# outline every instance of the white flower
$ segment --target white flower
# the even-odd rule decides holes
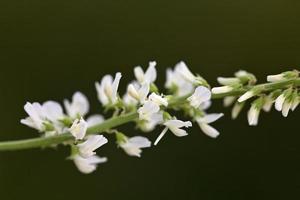
[[[292,103],[291,110],[294,111],[297,107],[299,105],[300,101],[297,91],[298,90],[295,90],[294,95],[292,99]]]
[[[235,102],[236,98],[235,96],[226,96],[228,97],[224,97],[223,102],[224,107],[229,107],[230,106]]]
[[[155,66],[156,66],[156,62],[154,61],[150,62],[148,68],[145,73],[144,73],[143,69],[139,66],[135,67],[134,69],[134,73],[137,80],[140,84],[148,83],[149,84],[153,83],[156,80],[157,74]]]
[[[24,109],[29,116],[25,119],[23,119],[22,118],[21,123],[37,130],[42,131],[44,130],[44,123],[46,118],[43,107],[38,103],[32,103],[27,102],[24,107]]]
[[[171,69],[167,69],[166,74],[166,81],[165,86],[166,88],[175,90],[176,91],[172,91],[178,96],[184,96],[193,92],[194,91],[194,87],[192,83],[188,81],[187,81],[176,71]]]
[[[210,123],[214,122],[223,116],[225,115],[222,113],[215,113],[211,114],[207,114],[202,117],[195,118],[200,128],[206,135],[210,137],[215,138],[220,134],[218,130],[209,125]]]
[[[159,105],[158,105],[155,103],[151,101],[146,101],[143,106],[138,109],[139,117],[140,120],[143,120],[150,121],[152,117],[152,115],[158,113],[160,109]]]
[[[79,120],[80,119],[75,119],[75,120],[72,125],[70,129],[69,127],[69,132],[74,136],[76,140],[80,140],[84,138],[85,137],[88,126],[87,122],[82,118]]]
[[[140,157],[142,152],[141,148],[146,148],[151,147],[151,142],[146,138],[141,136],[137,136],[129,138],[128,139],[125,135],[125,140],[119,143],[119,145],[128,155],[133,156]]]
[[[115,76],[115,77],[114,81],[113,78],[111,75],[107,75],[102,78],[101,83],[97,82],[95,84],[98,96],[99,101],[105,106],[105,105],[110,104],[108,103],[114,104],[117,102],[118,98],[118,89],[121,77],[121,73],[117,72]]]
[[[196,76],[194,76],[194,75],[189,69],[186,64],[183,61],[179,62],[179,63],[175,65],[175,72],[181,75],[183,79],[184,78],[187,81],[191,83],[195,83],[196,81]]]
[[[244,103],[242,102],[243,103],[236,102],[234,106],[233,107],[231,114],[232,119],[236,119],[243,108],[244,107]]]
[[[284,80],[285,78],[284,74],[282,73],[283,74],[272,75],[268,75],[267,77],[267,81],[270,82],[276,82]]]
[[[201,104],[202,104],[210,100],[211,98],[211,91],[207,88],[203,86],[200,86],[196,88],[194,93],[188,99],[188,101],[191,103],[189,104],[195,108],[199,108]]]
[[[264,103],[262,109],[266,112],[270,112],[271,109],[274,102],[274,98],[273,100],[272,95],[269,95],[264,98]]]
[[[145,99],[146,99],[148,94],[150,90],[150,86],[149,83],[145,83],[140,86],[136,82],[132,82],[134,83],[129,84],[127,88],[127,92],[130,96],[136,100],[141,103],[144,103]]]
[[[76,118],[85,116],[89,111],[89,104],[88,100],[86,96],[80,92],[76,92],[73,96],[72,98],[72,102],[67,101],[69,100],[64,100],[64,106],[65,104],[66,111],[69,116],[74,119]]]
[[[240,102],[240,103],[245,101],[251,98],[257,94],[253,91],[251,90],[249,91],[248,91],[238,98],[238,102]]]
[[[240,79],[239,78],[229,77],[230,78],[226,77],[218,77],[217,80],[220,85],[225,85],[223,86],[229,85],[238,84],[240,83]]]
[[[155,103],[159,106],[163,105],[163,106],[167,107],[168,106],[168,102],[167,99],[161,96],[154,93],[151,93],[150,97],[149,95],[149,100]]]
[[[140,125],[141,130],[145,132],[149,132],[153,130],[154,130],[154,129],[157,125],[162,123],[163,121],[163,114],[160,112],[152,114],[150,118],[146,121],[142,122]]]
[[[155,145],[159,144],[158,143],[169,129],[170,129],[173,134],[179,137],[182,137],[188,135],[186,131],[180,128],[186,127],[187,128],[192,126],[192,123],[189,121],[185,121],[185,122],[180,120],[174,119],[170,120],[167,120],[164,124],[166,127],[161,133],[156,140],[154,144]]]
[[[93,115],[87,118],[86,123],[87,121],[88,127],[90,127],[100,124],[104,121],[104,117],[101,115],[96,114],[98,115]]]
[[[124,94],[123,98],[122,98],[125,105],[128,106],[136,106],[138,103],[138,101],[130,95],[128,93],[128,92]]]
[[[42,107],[45,117],[49,120],[53,122],[56,122],[64,118],[65,116],[63,112],[63,109],[60,104],[54,101],[48,101],[44,103]]]
[[[79,152],[79,153],[82,157],[87,158],[92,156],[96,154],[94,151],[108,142],[108,140],[102,135],[90,135],[92,136],[88,136],[87,140],[84,142],[77,145]]]
[[[234,88],[231,86],[223,86],[219,87],[216,87],[212,88],[212,93],[215,94],[220,94],[229,92],[233,91]]]
[[[282,94],[278,96],[275,101],[275,108],[277,111],[281,111],[285,100],[286,99],[284,94]]]
[[[282,111],[282,115],[285,117],[287,117],[290,109],[291,109],[292,105],[292,103],[291,99],[286,99],[284,103],[283,104]]]
[[[248,112],[248,122],[250,126],[256,126],[258,123],[259,116],[260,112],[260,110],[254,103],[250,108]]]
[[[103,163],[107,162],[107,158],[103,157],[102,158],[96,155],[90,156],[92,157],[84,158],[79,155],[77,155],[73,157],[73,160],[75,164],[79,171],[85,174],[87,174],[91,173],[96,170],[97,166],[97,164]]]

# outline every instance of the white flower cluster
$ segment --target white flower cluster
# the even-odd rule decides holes
[[[216,138],[220,133],[210,125],[210,124],[224,115],[220,113],[207,114],[206,110],[210,107],[212,94],[206,81],[198,75],[194,75],[188,68],[184,62],[179,62],[174,69],[167,69],[167,79],[165,85],[168,91],[167,95],[161,94],[155,83],[157,77],[156,62],[149,62],[148,70],[144,71],[140,66],[134,67],[134,73],[136,80],[132,81],[127,87],[126,93],[121,97],[118,90],[122,75],[119,71],[115,76],[108,75],[104,76],[101,81],[95,83],[98,99],[105,109],[105,111],[113,110],[114,117],[134,112],[138,114],[138,119],[136,119],[137,127],[144,132],[152,131],[157,126],[164,126],[161,132],[154,143],[156,146],[169,129],[175,136],[182,137],[188,135],[184,128],[188,128],[192,126],[192,121],[197,122],[204,133],[212,138]],[[76,92],[73,96],[72,101],[64,100],[64,109],[59,103],[52,101],[48,101],[44,104],[34,103],[27,103],[24,108],[29,117],[21,120],[21,123],[36,129],[46,137],[56,136],[62,134],[69,134],[73,136],[73,141],[63,143],[71,146],[71,158],[79,170],[84,173],[90,173],[94,171],[99,163],[107,162],[107,158],[101,158],[96,155],[95,150],[109,141],[102,135],[94,135],[97,133],[92,133],[90,128],[101,124],[104,120],[103,115],[94,115],[84,120],[89,111],[89,103],[86,97],[80,92]],[[114,129],[104,131],[108,133],[114,133],[116,137],[116,144],[126,153],[131,156],[140,157],[142,152],[142,148],[148,148],[152,146],[150,140],[142,136],[137,136],[129,137],[124,134]],[[192,119],[191,121],[186,121],[180,120],[170,114],[170,110],[179,110]]]
[[[71,158],[82,173],[90,173],[95,170],[97,164],[105,162],[107,159],[96,156],[93,151],[108,142],[104,136],[100,135],[86,136],[87,130],[88,128],[101,123],[105,120],[102,115],[93,115],[84,120],[84,118],[89,111],[89,103],[86,96],[79,92],[76,92],[73,96],[72,101],[65,100],[64,103],[66,114],[64,112],[62,106],[58,102],[52,101],[48,101],[42,104],[36,103],[28,103],[23,107],[29,116],[26,118],[21,120],[21,123],[38,130],[40,132],[44,133],[44,137],[53,136],[69,132],[74,136],[74,139],[80,144],[73,145],[72,148],[77,150],[72,152]]]
[[[252,86],[251,88],[238,98],[235,96],[228,96],[224,98],[224,106],[230,106],[236,101],[233,107],[232,112],[232,118],[234,119],[238,116],[245,104],[246,100],[247,100],[253,97],[258,96],[252,103],[250,108],[248,112],[248,122],[250,126],[257,126],[261,109],[268,113],[271,109],[273,104],[275,103],[275,108],[277,111],[281,111],[283,116],[287,117],[290,110],[294,111],[300,103],[300,97],[298,87],[294,87],[293,85],[289,85],[287,88],[281,89],[274,89],[268,93],[264,92],[265,88],[263,84],[261,85],[255,86],[256,79],[254,75],[244,71],[240,71],[235,74],[235,77],[226,78],[220,77],[218,78],[218,82],[225,86],[213,88],[212,91],[215,94],[220,94],[229,92],[234,91],[237,89],[246,88]],[[288,71],[280,74],[267,76],[267,81],[271,83],[277,83],[279,84],[283,81],[292,80],[299,77],[299,71]]]

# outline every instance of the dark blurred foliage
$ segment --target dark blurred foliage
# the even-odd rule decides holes
[[[106,74],[121,71],[123,75],[121,91],[125,90],[127,81],[133,78],[132,68],[140,64],[146,67],[149,60],[157,60],[159,75],[158,85],[163,86],[165,69],[172,66],[180,60],[185,60],[192,70],[204,76],[213,86],[217,76],[229,76],[238,69],[245,69],[256,74],[260,81],[265,81],[265,75],[292,69],[299,69],[300,59],[300,39],[299,16],[300,2],[295,0],[263,0],[257,1],[243,0],[237,1],[233,0],[211,1],[207,0],[189,1],[84,0],[56,0],[48,1],[28,0],[24,1],[4,0],[0,2],[0,107],[1,113],[0,140],[37,137],[37,132],[19,124],[20,118],[24,117],[23,105],[28,101],[62,100],[70,97],[77,89],[83,92],[90,98],[93,114],[102,111],[96,97],[94,82]],[[99,155],[109,156],[109,162],[100,166],[96,173],[89,175],[81,175],[70,161],[65,160],[69,153],[67,148],[60,147],[56,150],[49,149],[43,150],[36,149],[17,152],[0,152],[0,199],[8,200],[33,199],[53,200],[60,199],[243,199],[300,199],[300,139],[298,127],[299,111],[294,112],[286,119],[274,111],[269,114],[262,114],[258,128],[247,126],[245,110],[236,121],[230,120],[229,109],[223,109],[219,100],[210,111],[225,111],[226,116],[214,124],[223,134],[216,140],[206,137],[195,124],[188,137],[180,138],[168,134],[156,148],[146,150],[141,159],[126,156],[120,149],[116,149],[112,137],[109,144],[99,150]],[[128,135],[140,134],[130,125],[120,128]],[[148,135],[153,140],[161,130],[159,129]]]

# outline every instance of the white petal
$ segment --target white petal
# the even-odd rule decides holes
[[[67,100],[64,101],[64,103],[67,113],[70,117],[75,118],[79,116],[84,116],[88,113],[89,109],[89,103],[87,98],[84,94],[80,92],[76,92],[73,96],[72,98],[72,102],[70,102]]]
[[[230,92],[234,89],[230,86],[222,86],[220,87],[216,87],[212,88],[212,93],[215,94],[220,94]]]
[[[107,161],[107,158],[104,157],[102,158],[95,155],[91,157],[88,158],[84,158],[79,155],[78,155],[73,158],[75,164],[79,171],[85,174],[87,174],[91,173],[96,170],[97,166],[97,164],[103,163]]]
[[[212,138],[214,138],[218,137],[220,133],[216,129],[209,125],[205,123],[199,123],[199,126],[202,131],[208,136]]]
[[[220,118],[224,116],[224,114],[222,113],[214,113],[210,114],[207,114],[203,117],[202,118],[198,118],[197,120],[203,123],[209,124],[210,123],[214,122]]]
[[[168,120],[168,121],[164,123],[164,125],[170,127],[168,128],[174,127],[179,128],[184,127],[189,128],[187,127],[192,127],[192,123],[189,121],[185,121],[184,123],[184,121],[173,119],[175,120]]]
[[[223,103],[224,107],[229,107],[230,106],[235,102],[236,98],[235,96],[228,96],[224,98]]]
[[[102,135],[92,135],[88,137],[86,141],[82,143],[77,145],[79,147],[79,151],[81,156],[86,158],[96,154],[94,151],[108,142],[108,140]]]
[[[248,122],[250,126],[256,126],[258,124],[259,114],[260,114],[259,110],[254,107],[256,106],[251,106],[250,110],[248,112]]]
[[[64,118],[63,110],[60,104],[54,101],[48,101],[44,103],[42,107],[47,119],[53,122],[57,121],[63,118]]]
[[[145,73],[145,81],[148,83],[152,83],[156,80],[157,74],[155,66],[156,66],[156,62],[154,61],[150,62],[149,61],[149,66],[146,72]]]
[[[116,73],[116,75],[114,81],[112,85],[112,94],[111,99],[112,103],[116,103],[117,99],[117,93],[120,81],[120,80],[122,76],[120,72]]]
[[[243,108],[244,107],[244,103],[239,103],[237,102],[234,106],[232,110],[231,115],[232,119],[236,119]]]
[[[93,115],[91,116],[86,120],[88,125],[88,127],[93,127],[91,126],[97,125],[103,122],[104,121],[104,117],[101,115]]]
[[[189,97],[188,100],[193,107],[197,108],[203,103],[210,100],[211,98],[211,91],[207,88],[203,86],[200,86],[196,88],[195,91],[192,96]]]
[[[284,100],[285,102],[285,98],[284,94],[282,94],[276,98],[275,103],[275,108],[277,111],[281,111],[283,106]]]
[[[77,139],[75,140],[80,140],[84,138],[88,127],[87,121],[86,123],[82,117],[80,120],[76,119],[73,123],[71,127],[70,129],[69,127],[69,132]]]
[[[282,115],[285,117],[287,117],[290,109],[291,109],[292,104],[291,101],[286,100],[283,104],[282,111]]]
[[[136,137],[132,137],[128,139],[128,143],[129,142],[139,148],[146,148],[151,147],[151,143],[146,137],[138,136],[134,136]]]
[[[166,107],[168,106],[168,102],[167,99],[166,99],[161,96],[154,93],[153,93],[149,96],[149,100],[155,103],[160,106],[161,105],[165,106]]]
[[[218,77],[217,80],[219,84],[224,85],[231,85],[240,83],[240,80],[237,78],[232,78],[222,77]]]
[[[254,96],[255,96],[254,92],[253,91],[249,91],[243,94],[243,95],[239,97],[238,102],[240,102],[240,103],[245,101],[253,97]]]
[[[271,75],[267,76],[267,81],[270,82],[275,82],[280,81],[284,79],[284,74],[278,74],[276,75]]]
[[[134,74],[139,83],[143,83],[145,78],[144,75],[145,77],[143,69],[139,66],[138,66],[134,68]]]
[[[190,82],[193,83],[195,82],[196,78],[191,72],[188,68],[186,64],[183,61],[179,62],[177,65],[176,63],[175,70],[176,72],[182,76],[185,80]]]

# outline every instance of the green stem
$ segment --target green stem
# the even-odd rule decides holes
[[[74,137],[69,133],[65,133],[56,136],[35,138],[31,139],[20,140],[14,141],[8,141],[0,142],[0,151],[9,151],[27,149],[36,148],[47,147],[63,143],[63,142],[72,141]],[[107,120],[102,123],[89,128],[87,131],[87,134],[101,133],[102,132],[133,121],[139,118],[136,112],[131,113],[115,117]],[[272,83],[268,83],[256,85],[255,87],[261,87],[262,91],[266,92],[278,89],[284,89],[292,85],[296,86],[300,86],[300,78],[288,80]],[[212,99],[218,99],[223,98],[229,96],[238,96],[244,93],[255,86],[248,86],[248,87],[237,89],[233,91],[225,93],[212,95]],[[189,95],[184,97],[174,98],[170,100],[170,105],[175,106],[173,105],[179,104],[185,102]]]

